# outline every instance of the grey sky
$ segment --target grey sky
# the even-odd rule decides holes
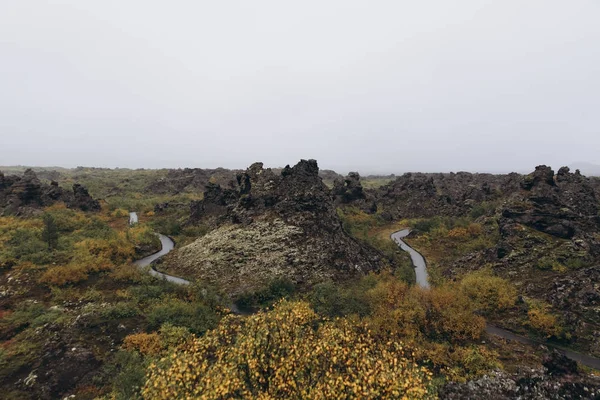
[[[258,159],[271,166],[281,166],[305,158],[317,158],[322,168],[379,172],[474,170],[485,171],[528,170],[543,162],[555,167],[575,161],[600,162],[600,0],[396,1],[109,1],[73,0],[53,1],[1,0],[0,9],[0,164],[131,167],[244,167]]]

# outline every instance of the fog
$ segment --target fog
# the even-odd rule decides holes
[[[528,171],[541,162],[557,167],[576,161],[600,163],[600,4],[597,0],[459,1],[199,1],[0,1],[0,165],[143,167],[244,167],[257,160],[271,166],[282,166],[302,158],[317,158],[321,167],[374,173],[414,171]]]

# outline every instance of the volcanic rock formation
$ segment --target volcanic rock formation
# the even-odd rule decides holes
[[[497,200],[518,189],[521,176],[513,172],[507,175],[475,174],[464,172],[437,174],[415,173],[406,173],[388,184],[383,186],[376,191],[376,199],[378,207],[382,210],[382,215],[389,220],[399,220],[405,218],[418,218],[438,216],[460,216],[469,213],[476,204],[484,202]]]
[[[195,242],[180,249],[172,258],[167,268],[173,273],[210,282],[224,288],[232,295],[261,288],[274,279],[286,278],[302,286],[309,286],[317,282],[330,279],[341,279],[379,269],[381,265],[381,255],[373,249],[358,243],[344,232],[336,212],[331,193],[319,176],[317,162],[313,160],[301,160],[295,167],[286,166],[278,175],[270,169],[264,169],[262,163],[255,163],[237,176],[237,187],[233,189],[224,189],[214,184],[207,185],[204,200],[192,204],[190,221],[214,224],[217,228]]]
[[[98,201],[93,199],[85,188],[78,184],[74,184],[72,193],[65,190],[59,186],[57,182],[53,181],[49,185],[40,182],[36,174],[33,170],[27,169],[22,177],[16,176],[4,176],[0,171],[0,215],[6,215],[13,214],[17,215],[31,213],[40,208],[52,205],[57,202],[63,201],[70,208],[76,208],[86,211],[100,211],[100,205]]]

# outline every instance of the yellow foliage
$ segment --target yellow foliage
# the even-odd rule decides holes
[[[88,278],[88,274],[86,273],[85,269],[80,267],[70,265],[68,266],[60,266],[52,267],[45,271],[40,278],[39,282],[50,285],[61,286],[71,283],[75,283],[83,281]]]
[[[477,236],[482,234],[483,230],[481,224],[477,223],[472,223],[468,225],[467,230],[470,236]]]
[[[126,210],[119,208],[118,208],[111,213],[111,216],[115,218],[120,218],[125,217],[129,215],[129,212]]]
[[[530,327],[546,336],[548,338],[553,336],[557,337],[562,333],[562,329],[556,317],[549,312],[548,311],[548,306],[540,302],[530,302],[530,308],[528,312],[528,323]]]
[[[135,255],[134,246],[127,238],[126,234],[123,232],[118,232],[116,237],[108,240],[104,239],[87,239],[77,243],[75,246],[76,250],[81,254],[87,253],[96,256],[109,260],[114,263],[121,263],[131,261]]]
[[[49,268],[40,278],[40,282],[50,285],[62,286],[71,283],[76,283],[87,279],[88,274],[97,272],[110,271],[115,268],[116,263],[128,263],[132,258],[134,254],[133,245],[128,242],[124,233],[119,232],[116,238],[108,240],[104,239],[86,239],[76,243],[74,246],[73,256],[67,265],[54,267]],[[133,272],[126,271],[122,271],[115,276],[123,280],[131,280],[134,276]]]
[[[150,366],[147,380],[142,392],[144,399],[198,398],[209,399],[242,398],[284,399],[295,398],[318,399],[341,398],[381,399],[392,398],[421,399],[433,397],[428,392],[430,373],[424,368],[419,368],[403,356],[405,349],[396,341],[382,342],[372,335],[365,325],[352,323],[346,319],[326,321],[318,317],[305,302],[280,302],[271,312],[262,312],[246,318],[231,316],[224,318],[218,327],[201,338],[192,340],[183,348],[157,363]]]
[[[448,237],[453,238],[459,239],[466,238],[469,234],[466,228],[458,227],[450,230],[447,234]]]
[[[12,217],[4,217],[0,216],[0,245],[11,238],[15,230],[20,229],[41,229],[43,226],[43,222],[39,219],[28,219]]]
[[[390,277],[382,279],[368,294],[372,310],[372,322],[375,329],[404,337],[414,338],[427,337],[431,339],[446,339],[454,342],[478,339],[484,330],[485,321],[482,317],[475,315],[470,300],[452,285],[447,285],[425,289],[415,286],[409,287],[406,283]]]
[[[478,376],[499,366],[498,355],[488,351],[483,346],[473,346],[472,343],[480,337],[485,327],[485,319],[475,314],[471,300],[459,288],[457,284],[447,284],[427,289],[409,285],[391,276],[382,273],[376,286],[367,292],[367,297],[371,310],[371,315],[365,319],[372,331],[383,341],[402,340],[413,349],[416,359],[428,360],[432,367],[455,380],[463,380],[469,377]]]
[[[156,333],[140,333],[128,335],[123,342],[123,346],[127,351],[136,350],[143,354],[150,355],[155,355],[160,353],[162,349],[161,341],[160,336]]]
[[[117,281],[126,282],[131,282],[135,283],[140,282],[143,276],[141,270],[137,266],[130,264],[123,264],[116,267],[110,274],[111,278]]]
[[[467,274],[464,276],[460,283],[460,290],[474,303],[476,308],[488,312],[499,311],[511,307],[515,304],[517,297],[517,293],[516,289],[508,280],[495,276],[488,270],[481,270]]]

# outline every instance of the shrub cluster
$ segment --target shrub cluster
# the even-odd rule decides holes
[[[398,342],[380,342],[364,324],[354,324],[345,319],[330,321],[320,318],[306,303],[282,301],[271,312],[261,312],[245,319],[231,316],[224,319],[218,327],[201,338],[193,340],[184,348],[150,366],[148,378],[142,392],[144,399],[196,398],[216,399],[229,398],[260,398],[297,399],[360,398],[369,399],[392,398],[421,399],[433,397],[429,391],[430,373],[404,356],[406,349]]]

